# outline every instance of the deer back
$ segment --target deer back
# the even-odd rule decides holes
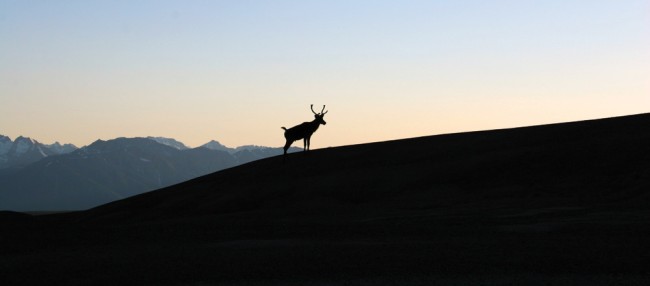
[[[285,133],[285,137],[290,138],[294,140],[302,139],[310,136],[318,129],[319,125],[319,123],[313,121],[311,122],[304,122],[300,124],[286,130]]]

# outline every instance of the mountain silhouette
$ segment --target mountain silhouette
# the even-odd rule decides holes
[[[277,154],[282,152],[280,148],[257,148],[254,153],[247,151],[228,152],[203,148],[190,149],[174,139],[158,137],[147,138],[119,138],[107,141],[99,140],[89,145],[70,153],[57,156],[38,157],[40,160],[21,168],[0,171],[0,210],[29,211],[53,211],[86,209],[113,201],[178,183],[213,172]],[[33,144],[30,150],[35,149],[40,150],[46,148]]]
[[[280,155],[217,172],[168,187],[79,212],[36,216],[32,220],[7,212],[4,219],[19,221],[6,224],[0,240],[0,273],[8,283],[43,284],[52,281],[81,284],[250,285],[333,285],[343,284],[380,285],[438,285],[533,284],[576,285],[647,284],[650,280],[648,269],[650,204],[650,114],[519,128],[440,135],[314,150],[306,154],[291,154],[285,163]]]

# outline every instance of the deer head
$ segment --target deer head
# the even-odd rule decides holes
[[[323,118],[324,116],[328,111],[324,111],[325,109],[325,105],[323,105],[323,107],[320,113],[316,113],[313,109],[313,104],[311,104],[311,111],[314,113],[315,121],[323,125],[326,125],[326,123]]]

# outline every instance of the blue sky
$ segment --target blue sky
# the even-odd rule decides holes
[[[170,136],[195,147],[214,138],[229,146],[248,144],[279,146],[283,144],[281,125],[287,127],[312,119],[309,104],[328,105],[327,125],[314,136],[313,147],[326,147],[453,132],[499,128],[647,112],[650,104],[650,1],[136,1],[0,1],[0,133],[12,137],[24,135],[49,143],[58,140],[84,146],[97,139],[110,139],[120,136]]]

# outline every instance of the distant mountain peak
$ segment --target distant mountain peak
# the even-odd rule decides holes
[[[29,137],[22,136],[18,136],[15,140],[15,142],[27,142],[32,143],[32,144],[37,142],[37,141],[32,139]]]
[[[231,153],[235,151],[235,149],[231,148],[228,147],[215,140],[211,140],[211,141],[201,146],[202,147],[213,150],[225,151]]]
[[[234,148],[236,151],[249,150],[266,149],[273,148],[271,147],[262,146],[254,145],[245,145]]]
[[[2,135],[0,135],[0,156],[6,154],[10,149],[13,143],[13,142],[9,137]]]
[[[10,152],[11,152],[12,150],[15,155],[15,156],[19,156],[31,150],[40,144],[39,142],[28,137],[18,136],[15,140]]]
[[[63,154],[70,153],[78,149],[79,148],[72,144],[62,144],[57,141],[55,143],[48,145],[44,145],[48,148],[57,154]]]
[[[184,150],[191,149],[188,147],[183,143],[172,138],[160,137],[154,137],[150,136],[146,138],[152,140],[153,140],[161,144],[169,146],[179,150]]]

